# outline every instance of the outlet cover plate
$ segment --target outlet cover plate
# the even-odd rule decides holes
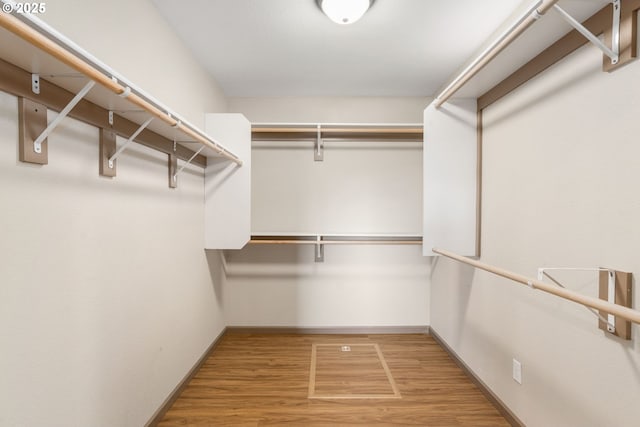
[[[513,360],[513,378],[518,384],[522,384],[522,368],[521,364],[518,360],[514,359]]]

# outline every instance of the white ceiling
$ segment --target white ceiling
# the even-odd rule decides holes
[[[429,96],[435,94],[482,46],[493,33],[518,10],[533,3],[529,0],[376,0],[372,7],[360,21],[352,25],[337,25],[324,16],[313,0],[154,0],[155,5],[199,60],[219,83],[228,97],[302,96]],[[477,96],[507,75],[569,30],[569,26],[551,11],[505,52],[465,89],[466,96]],[[561,0],[559,4],[578,19],[585,19],[606,4],[606,0]]]

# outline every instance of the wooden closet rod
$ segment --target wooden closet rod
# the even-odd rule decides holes
[[[583,295],[574,291],[556,286],[531,278],[463,256],[444,250],[433,248],[433,252],[494,274],[528,286],[534,289],[538,289],[562,298],[578,303],[582,305],[615,315],[640,325],[640,311],[639,311],[593,297]]]
[[[113,92],[124,97],[133,104],[143,109],[169,125],[178,129],[198,142],[215,151],[220,155],[242,166],[242,161],[235,155],[187,122],[176,118],[177,114],[173,114],[161,105],[152,103],[145,99],[151,97],[139,95],[140,90],[136,89],[132,90],[131,85],[121,84],[115,76],[115,72],[109,76],[100,71],[95,67],[108,68],[101,64],[91,64],[12,15],[8,13],[0,13],[0,26],[45,52]],[[54,33],[54,30],[36,18],[28,15],[23,16],[33,24],[40,26],[45,32]],[[55,37],[62,40],[67,40],[63,35],[55,32]],[[87,52],[84,56],[90,56]],[[82,51],[78,46],[77,50]]]
[[[538,0],[535,4],[528,8],[520,18],[506,30],[460,73],[433,101],[436,107],[440,107],[445,102],[492,60],[538,19],[548,11],[559,0]]]

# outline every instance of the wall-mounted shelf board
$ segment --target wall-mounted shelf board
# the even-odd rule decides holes
[[[409,141],[422,141],[423,129],[421,124],[382,124],[360,123],[253,123],[252,128],[252,140],[257,141],[282,140],[315,140],[319,138],[326,140],[363,140],[370,141],[374,140]]]
[[[258,234],[252,234],[250,244],[287,244],[310,245],[324,244],[337,245],[418,245],[422,244],[422,236],[416,235],[400,235],[378,234],[316,234],[270,233],[267,234],[262,233]]]
[[[383,124],[361,123],[253,123],[252,128],[252,141],[256,143],[282,143],[303,144],[307,142],[314,142],[314,161],[323,161],[325,144],[332,143],[345,143],[362,144],[362,147],[372,144],[390,143],[395,144],[405,143],[410,144],[423,142],[423,129],[421,124]]]
[[[397,235],[387,234],[364,234],[354,233],[344,234],[282,233],[254,233],[251,237],[250,244],[255,245],[300,245],[313,246],[315,250],[315,262],[324,262],[324,245],[384,245],[391,246],[422,245],[422,236],[416,235],[401,234]]]
[[[402,234],[398,235],[384,234],[359,234],[355,233],[345,234],[316,234],[310,233],[306,234],[296,233],[254,233],[251,237],[250,244],[255,245],[296,245],[313,246],[315,251],[315,262],[324,262],[324,245],[372,245],[377,246],[381,245],[390,246],[422,245],[422,236]]]
[[[70,112],[69,116],[99,128],[112,129],[122,137],[126,137],[132,134],[139,127],[137,123],[120,114],[114,114],[115,120],[113,126],[109,122],[109,110],[83,98]],[[6,61],[0,59],[0,90],[18,97],[29,99],[34,97],[31,87],[31,73],[24,70]],[[148,128],[137,137],[136,142],[167,154],[173,154],[178,158],[184,161],[188,160],[195,152],[190,148],[199,143],[185,144],[178,144],[174,152],[172,140]],[[73,96],[73,93],[45,80],[40,80],[41,92],[37,97],[37,102],[54,111],[60,111]],[[192,163],[201,167],[206,166],[206,157],[200,154],[193,159]]]
[[[75,94],[89,81],[88,77],[72,66],[65,63],[60,56],[55,57],[41,49],[38,40],[44,40],[62,55],[70,54],[81,61],[86,61],[54,39],[48,38],[45,31],[34,31],[25,24],[30,19],[24,18],[24,23],[7,13],[1,17],[0,40],[4,41],[0,46],[0,57],[5,63],[3,69],[7,72],[12,64],[23,72],[11,77],[13,81],[24,75],[28,75],[28,84],[31,85],[33,73],[40,82],[40,93],[30,92],[29,98],[37,101],[51,95],[45,93],[49,87]],[[144,100],[169,121],[173,119],[174,125],[159,119],[153,120],[144,131],[153,133],[173,143],[184,148],[173,150],[181,152],[180,158],[188,159],[200,145],[198,139],[210,139],[205,133],[190,125],[146,94],[139,92],[130,84],[136,98]],[[132,102],[133,95],[129,100],[97,83],[83,98],[81,102],[87,108],[106,110],[107,117],[112,112],[106,121],[110,126],[114,121],[122,120],[139,124],[152,115]],[[194,159],[194,163],[204,166],[206,157],[218,156],[219,152],[211,145],[206,147],[199,156]],[[117,82],[113,83],[112,76],[105,74],[100,77],[105,79],[108,83],[125,85],[126,81],[121,76]],[[15,93],[6,83],[0,89],[14,95],[27,97],[26,94]],[[72,110],[69,115],[94,125],[96,120],[85,120]],[[29,30],[38,36],[31,37]],[[48,108],[54,108],[43,103]],[[32,40],[27,42],[23,38]],[[126,134],[121,136],[128,138]],[[189,133],[198,134],[194,136]]]

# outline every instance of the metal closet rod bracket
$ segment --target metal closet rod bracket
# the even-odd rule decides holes
[[[584,306],[599,310],[600,314],[615,314],[615,335],[626,340],[631,340],[631,323],[640,324],[640,311],[631,308],[632,304],[632,295],[633,273],[615,270],[616,288],[615,298],[616,302],[612,303],[608,301],[608,291],[607,287],[608,281],[607,272],[599,269],[599,298],[583,295],[570,289],[563,288],[498,267],[439,248],[432,248],[432,252],[449,258],[521,284],[527,285],[532,289],[539,290],[557,297],[580,304]],[[598,327],[608,332],[605,322],[600,321]]]
[[[201,146],[181,167],[177,170],[175,174],[172,175],[172,180],[173,184],[177,184],[177,181],[178,175],[182,173],[182,172],[192,161],[194,159],[200,154],[200,152],[204,150],[205,146]]]
[[[322,236],[318,235],[316,238],[315,252],[315,256],[314,258],[315,262],[324,262],[324,244],[320,243],[322,242]]]
[[[32,76],[32,92],[37,95],[41,94],[40,93],[40,78],[39,74],[35,73],[32,73],[31,78]]]
[[[559,6],[556,4],[553,6],[563,19],[569,23],[572,27],[586,38],[593,44],[601,50],[604,54],[610,58],[612,64],[617,64],[619,60],[620,46],[620,29],[621,9],[620,0],[612,0],[612,5],[613,9],[612,13],[613,17],[612,28],[612,47],[610,48],[603,43],[600,39],[573,17]]]
[[[38,154],[42,152],[42,144],[45,140],[70,112],[84,97],[91,89],[95,84],[94,80],[90,80],[63,109],[58,115],[34,141],[33,144],[33,151]],[[39,94],[39,79],[37,79],[38,91]]]
[[[317,135],[314,148],[314,161],[323,161],[324,149],[322,137],[322,129],[320,124],[318,124],[317,127]]]
[[[132,143],[135,138],[155,119],[151,117],[144,122],[128,139],[108,160],[108,164],[109,168],[114,168],[114,162],[122,153],[126,149],[128,145]]]
[[[610,269],[600,268],[576,268],[546,267],[538,268],[537,277],[541,282],[545,276],[555,284],[563,288],[567,288],[561,282],[549,274],[549,270],[564,271],[596,271],[598,272],[603,271],[607,272],[608,284],[607,301],[611,303],[615,303],[615,271]],[[585,306],[585,308],[591,312],[603,322],[607,325],[607,331],[611,333],[615,333],[615,316],[609,313],[606,318],[600,314],[597,310]]]
[[[545,276],[560,288],[567,288],[548,272],[550,271],[576,271],[599,272],[599,298],[608,302],[608,303],[621,305],[630,308],[631,294],[631,280],[630,273],[623,272],[608,268],[593,268],[543,267],[538,269],[537,279],[541,282]],[[590,311],[600,320],[599,327],[609,333],[625,339],[630,339],[630,323],[621,318],[617,318],[614,314],[607,312],[598,310],[585,306]]]

